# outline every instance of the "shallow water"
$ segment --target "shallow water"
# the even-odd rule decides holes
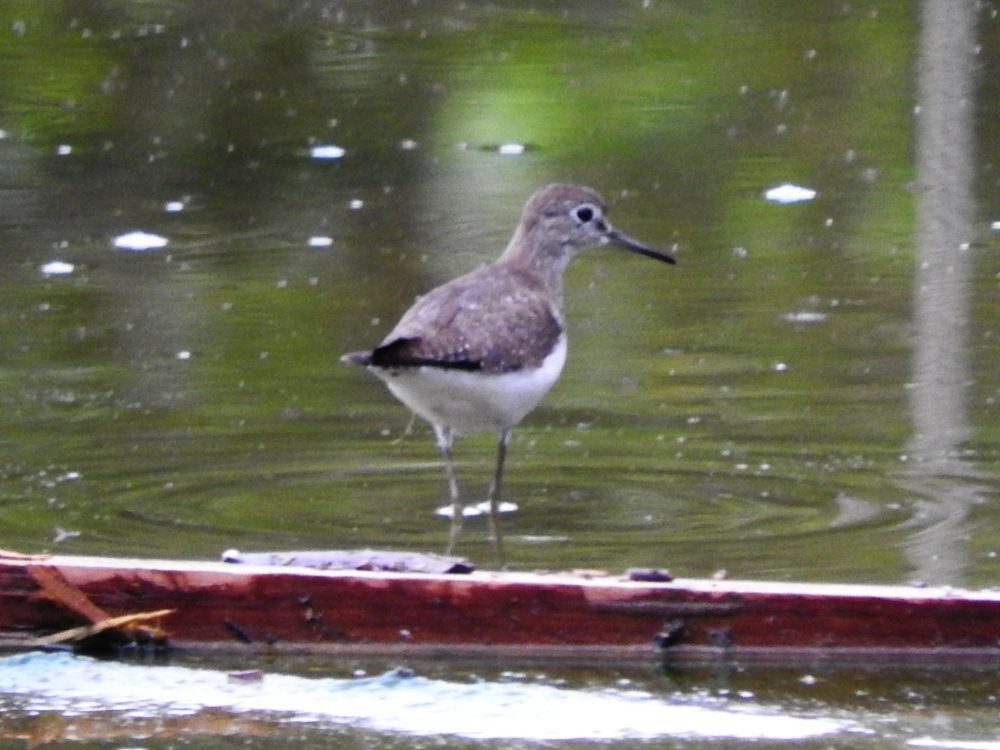
[[[553,179],[585,182],[606,194],[616,226],[678,254],[676,269],[603,248],[580,255],[566,275],[569,359],[560,383],[513,436],[506,489],[519,510],[503,516],[513,568],[666,567],[687,577],[723,570],[742,578],[995,586],[1000,578],[998,321],[1000,28],[995,3],[899,2],[470,4],[436,1],[407,4],[273,2],[256,4],[140,3],[4,4],[0,15],[0,549],[216,558],[222,550],[385,547],[439,551],[445,543],[444,483],[431,436],[370,377],[337,361],[340,353],[376,344],[417,294],[494,258],[505,245],[526,196]],[[455,446],[468,500],[482,500],[492,468],[493,438],[473,435]],[[484,521],[469,520],[459,552],[491,565]],[[802,203],[768,201],[764,192],[787,182],[816,192]]]

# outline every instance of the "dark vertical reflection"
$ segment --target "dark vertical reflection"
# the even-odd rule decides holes
[[[919,498],[917,523],[921,528],[908,540],[907,553],[918,579],[939,583],[954,583],[961,578],[968,562],[963,540],[968,531],[968,513],[979,489],[971,482],[973,471],[961,458],[962,444],[971,436],[967,402],[969,383],[968,342],[972,256],[970,250],[974,229],[974,58],[976,3],[970,0],[925,0],[922,7],[918,65],[917,165],[920,190],[917,207],[917,269],[914,296],[914,327],[913,372],[910,396],[914,432],[909,448],[914,491]]]

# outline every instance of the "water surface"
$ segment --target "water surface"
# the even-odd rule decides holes
[[[298,747],[305,743],[332,746],[536,747],[676,746],[744,748],[766,743],[807,747],[881,748],[890,747],[945,747],[994,748],[997,693],[988,694],[989,676],[972,671],[945,688],[935,683],[933,670],[902,669],[840,673],[826,669],[691,674],[684,677],[618,669],[597,679],[585,671],[502,670],[489,666],[458,678],[425,663],[414,668],[317,663],[313,658],[305,675],[285,673],[290,664],[278,662],[255,674],[225,670],[223,663],[183,661],[167,664],[108,663],[66,654],[29,653],[0,659],[0,733],[0,748],[19,742],[74,745],[137,738],[157,746],[174,740],[197,747],[239,736],[246,745],[274,748]],[[954,719],[943,720],[956,705],[965,707]],[[143,680],[144,690],[136,692],[135,680]]]

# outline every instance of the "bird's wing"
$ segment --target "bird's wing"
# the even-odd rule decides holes
[[[500,373],[539,366],[555,345],[563,331],[558,309],[537,280],[516,271],[495,266],[490,269],[489,283],[485,286],[482,277],[487,269],[474,272],[439,287],[418,300],[407,312],[381,345],[371,352],[371,365],[384,368],[426,366]]]

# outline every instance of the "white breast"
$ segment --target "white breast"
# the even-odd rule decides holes
[[[542,399],[559,377],[565,361],[567,348],[565,335],[561,335],[553,350],[543,361],[540,367],[499,374],[425,367],[391,371],[371,368],[386,384],[391,392],[414,412],[433,424],[450,427],[458,433],[511,428],[522,420]]]

